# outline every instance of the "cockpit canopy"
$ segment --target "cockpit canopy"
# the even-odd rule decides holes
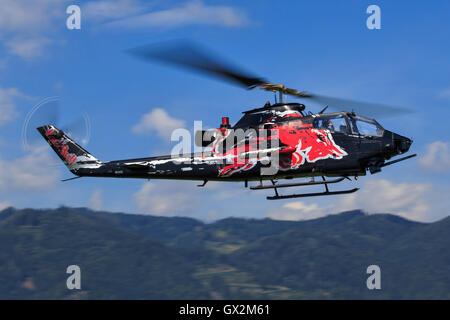
[[[360,116],[356,115],[357,116],[350,117],[353,132],[357,132],[362,135],[381,136],[383,135],[384,130],[375,120]]]
[[[348,134],[356,134],[368,136],[382,136],[384,131],[384,130],[375,120],[358,115],[343,113],[336,114],[327,114],[320,116],[314,117],[313,123],[313,127],[319,129],[327,129],[334,133],[334,132],[338,132]]]
[[[333,132],[349,133],[348,127],[348,123],[345,115],[340,114],[338,115],[332,115],[322,116],[314,118],[313,123],[313,128],[320,129],[322,130],[327,129]]]
[[[240,128],[245,130],[249,128],[257,129],[275,123],[291,125],[300,127],[305,123],[315,128],[323,130],[327,129],[334,133],[353,134],[364,136],[383,136],[384,129],[373,119],[347,112],[343,112],[324,114],[311,114],[307,115],[303,112],[306,106],[298,103],[285,103],[272,105],[267,104],[263,107],[243,112],[244,116],[232,127],[235,129]]]

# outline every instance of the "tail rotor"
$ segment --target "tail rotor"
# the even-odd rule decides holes
[[[22,129],[22,139],[24,150],[32,150],[42,145],[42,137],[36,129],[45,125],[51,124],[60,128],[70,138],[79,142],[81,146],[85,147],[88,145],[90,137],[90,120],[87,114],[83,113],[78,118],[70,118],[66,116],[61,116],[63,109],[61,106],[61,99],[57,96],[52,96],[42,100],[31,109],[25,118]],[[56,159],[47,165],[51,166],[61,166],[61,162]],[[65,121],[60,121],[62,117]]]

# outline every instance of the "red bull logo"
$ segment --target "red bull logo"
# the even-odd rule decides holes
[[[280,170],[296,169],[307,162],[313,163],[319,160],[330,159],[341,159],[348,154],[340,146],[336,144],[330,130],[325,130],[315,129],[309,124],[303,124],[299,119],[297,125],[275,125],[265,142],[272,139],[278,139],[282,147],[278,148],[280,165]],[[217,143],[213,148],[215,152],[215,156],[226,158],[231,163],[219,169],[219,176],[229,176],[237,172],[246,171],[252,169],[257,163],[267,156],[267,154],[260,155],[258,147],[262,137],[254,137],[246,143],[237,145],[223,153],[218,153],[216,150]],[[238,156],[244,153],[250,153],[256,149],[258,156],[248,159]],[[220,138],[217,144],[223,140]]]
[[[67,142],[64,138],[58,139],[57,139],[52,135],[55,130],[52,126],[50,129],[46,131],[45,136],[48,137],[48,140],[53,147],[56,152],[63,158],[67,165],[71,166],[77,160],[77,156],[73,153],[69,153],[69,145],[68,147]]]
[[[291,153],[284,153],[280,158],[280,165],[282,169],[295,169],[306,162],[313,163],[319,160],[332,158],[333,159],[341,159],[348,154],[339,146],[335,142],[330,131],[310,128],[297,130],[291,127],[285,128],[280,127],[279,134],[279,138],[282,143],[291,146],[296,146],[295,151]],[[294,141],[298,141],[295,144]]]

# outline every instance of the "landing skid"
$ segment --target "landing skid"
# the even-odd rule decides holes
[[[288,187],[303,186],[311,185],[328,184],[337,183],[343,181],[346,177],[342,177],[337,179],[331,180],[325,182],[321,181],[313,181],[297,183],[276,184],[270,185],[265,185],[251,186],[250,189],[253,190],[269,189],[282,188]]]
[[[294,198],[309,197],[319,196],[336,195],[353,193],[359,190],[359,188],[355,188],[347,190],[333,191],[329,191],[328,184],[331,184],[340,182],[349,177],[343,177],[332,180],[326,180],[324,176],[322,176],[322,181],[314,181],[314,179],[308,182],[277,184],[275,180],[271,180],[272,185],[263,185],[261,180],[260,185],[250,187],[251,190],[274,189],[276,195],[267,197],[268,200],[274,200]],[[311,193],[296,194],[284,195],[280,195],[278,192],[278,188],[285,188],[299,186],[308,186],[311,185],[325,185],[325,192]]]
[[[283,199],[296,198],[307,197],[320,196],[333,195],[346,194],[353,193],[359,190],[359,188],[354,188],[354,189],[338,191],[328,191],[316,193],[295,194],[287,195],[278,195],[265,197],[269,200],[276,200]]]

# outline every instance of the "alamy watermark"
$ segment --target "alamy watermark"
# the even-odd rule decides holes
[[[66,23],[67,29],[72,30],[80,30],[81,28],[81,10],[79,6],[77,5],[69,5],[66,9],[66,13],[69,15],[66,20]]]
[[[367,18],[366,23],[366,25],[369,30],[377,30],[381,29],[381,10],[379,6],[377,5],[369,5],[366,10],[366,13],[371,15]]]
[[[381,288],[381,270],[379,266],[377,265],[370,265],[369,267],[368,265],[366,272],[371,275],[367,278],[366,285],[369,290],[373,290],[375,289],[380,290]]]
[[[80,290],[81,288],[81,270],[79,266],[77,265],[71,265],[67,267],[66,272],[66,273],[71,275],[66,279],[66,285],[69,290],[73,290],[75,289]]]
[[[69,15],[66,20],[66,25],[69,30],[81,30],[81,10],[79,6],[71,4],[66,9],[66,13]],[[369,30],[377,30],[381,29],[381,10],[379,6],[372,4],[367,7],[366,13],[370,15],[366,20],[366,25]]]

